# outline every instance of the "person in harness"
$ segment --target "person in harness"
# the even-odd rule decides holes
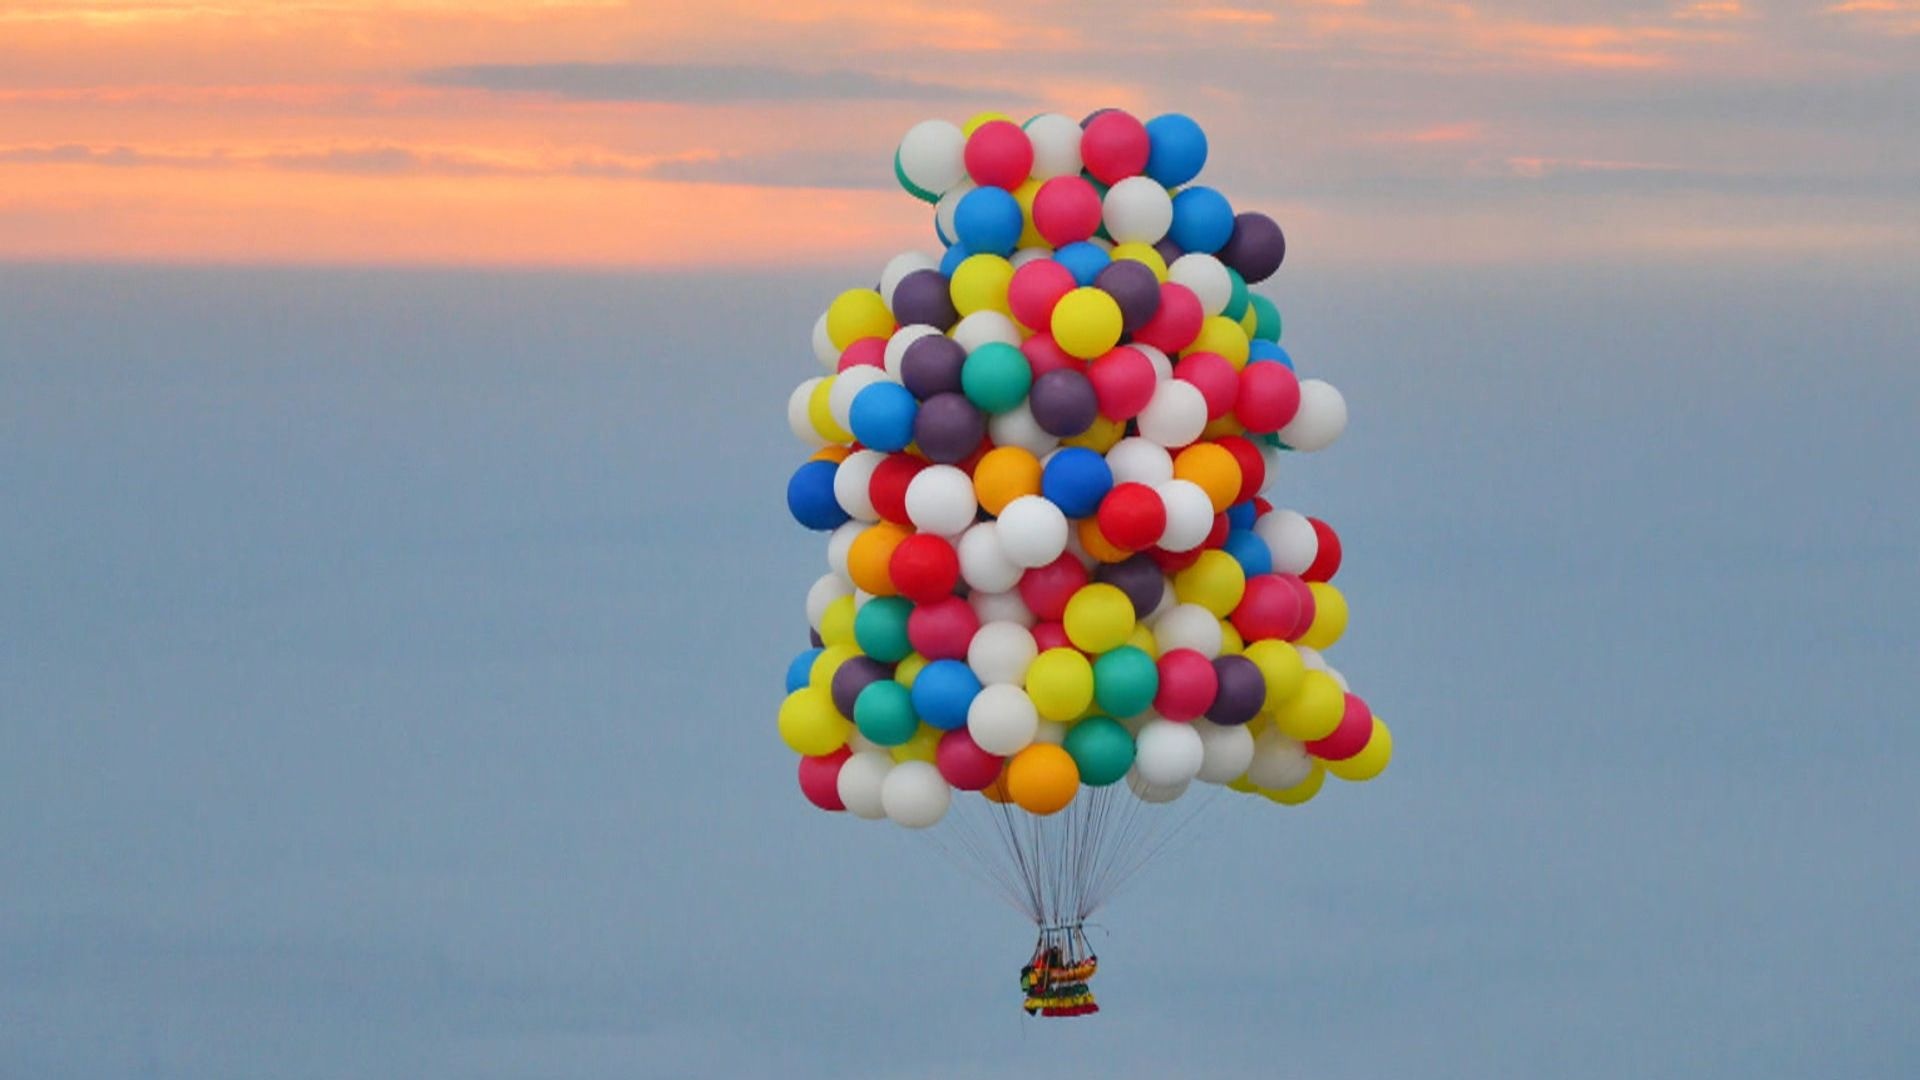
[[[1023,1008],[1030,1016],[1061,1017],[1088,1015],[1100,1011],[1088,984],[1098,968],[1097,957],[1087,948],[1083,954],[1075,945],[1085,946],[1084,935],[1077,933],[1077,927],[1065,933],[1068,943],[1065,955],[1051,932],[1044,931],[1033,956],[1021,970],[1020,985],[1026,996]]]

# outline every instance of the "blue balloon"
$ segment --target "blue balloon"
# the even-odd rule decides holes
[[[900,384],[882,381],[874,383],[860,390],[853,400],[849,414],[851,434],[868,449],[889,453],[903,450],[914,440],[914,428],[919,406],[912,393]]]
[[[1222,546],[1227,553],[1239,562],[1246,576],[1250,578],[1256,575],[1271,573],[1273,569],[1271,550],[1263,539],[1250,530],[1237,528],[1230,531]]]
[[[916,713],[929,725],[942,730],[955,730],[965,726],[971,701],[981,692],[981,683],[965,662],[952,659],[930,661],[915,677],[911,691],[911,702]]]
[[[1292,371],[1295,366],[1288,353],[1278,344],[1260,339],[1256,339],[1250,343],[1249,354],[1249,362],[1258,362],[1265,361],[1282,363]]]
[[[1054,260],[1067,268],[1081,287],[1091,287],[1102,270],[1112,261],[1107,252],[1089,241],[1079,241],[1063,246],[1053,254]]]
[[[1228,522],[1231,529],[1247,530],[1252,529],[1257,519],[1258,507],[1249,500],[1230,506],[1227,511]]]
[[[1013,253],[1024,228],[1023,213],[1018,202],[1010,192],[998,187],[978,187],[963,196],[955,207],[954,222],[958,242],[974,253],[989,253],[1005,256]]]
[[[1144,125],[1150,140],[1150,154],[1144,173],[1162,185],[1171,188],[1188,183],[1201,172],[1208,155],[1207,137],[1199,125],[1189,117],[1182,114],[1172,113],[1153,118]]]
[[[811,668],[814,662],[825,650],[820,647],[813,647],[797,655],[790,663],[785,680],[786,691],[790,693],[804,688],[809,684]]]
[[[1051,455],[1043,469],[1042,482],[1042,495],[1057,506],[1068,518],[1083,518],[1095,513],[1104,497],[1113,486],[1113,475],[1104,457],[1098,452],[1082,447],[1065,447]]]
[[[788,482],[787,499],[789,510],[797,521],[807,528],[819,531],[832,530],[849,520],[850,515],[839,504],[834,492],[834,481],[838,466],[836,462],[820,460],[803,463],[794,473]]]
[[[945,252],[939,265],[940,273],[950,279],[961,262],[975,253],[963,244],[953,243]]]
[[[1214,254],[1227,243],[1234,229],[1234,213],[1227,199],[1217,191],[1203,186],[1192,186],[1181,190],[1172,200],[1173,220],[1168,234],[1184,251]]]

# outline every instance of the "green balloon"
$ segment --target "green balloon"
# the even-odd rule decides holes
[[[1256,327],[1254,338],[1275,343],[1280,341],[1282,330],[1282,322],[1280,313],[1272,300],[1259,294],[1250,294],[1249,302],[1256,313]]]
[[[1229,267],[1227,271],[1231,285],[1230,297],[1223,313],[1232,320],[1238,321],[1244,317],[1250,302],[1250,294],[1244,278],[1236,271]]]
[[[913,737],[919,725],[908,688],[891,679],[883,679],[871,683],[860,692],[855,702],[854,721],[861,734],[879,746],[897,746],[905,743]]]
[[[1000,414],[1015,408],[1026,398],[1032,382],[1031,366],[1023,353],[1015,346],[1002,342],[989,342],[972,351],[964,360],[961,376],[963,394],[977,407],[988,414]]]
[[[908,632],[908,624],[913,605],[901,597],[880,597],[869,600],[855,615],[854,635],[860,650],[868,656],[883,663],[896,663],[904,659],[913,651]]]
[[[1145,711],[1152,703],[1158,689],[1158,671],[1155,662],[1145,651],[1133,646],[1121,646],[1102,655],[1094,663],[1095,700],[1101,711],[1118,716],[1133,716]]]
[[[1096,787],[1109,785],[1124,777],[1134,761],[1135,753],[1134,739],[1123,725],[1109,717],[1095,716],[1081,720],[1070,729],[1064,740],[1064,747],[1077,765],[1081,782]]]

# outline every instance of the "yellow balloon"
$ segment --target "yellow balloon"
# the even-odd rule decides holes
[[[836,645],[855,646],[854,624],[855,620],[855,597],[849,594],[838,598],[830,603],[823,614],[819,630],[823,645]]]
[[[844,745],[853,729],[852,723],[839,713],[833,702],[830,691],[824,687],[815,685],[803,688],[788,695],[781,705],[778,716],[778,728],[783,739],[795,752],[808,756],[818,756],[830,753]]]
[[[1159,282],[1163,283],[1167,280],[1168,268],[1166,261],[1152,245],[1139,242],[1128,242],[1115,245],[1109,254],[1112,261],[1130,260],[1142,263],[1152,271]]]
[[[1268,730],[1271,725],[1270,714],[1262,713],[1257,715],[1244,725],[1248,733],[1256,737]]]
[[[821,654],[816,657],[809,670],[809,684],[818,687],[830,687],[832,678],[842,664],[857,656],[862,655],[858,649],[850,644],[825,647]]]
[[[1067,721],[1077,718],[1093,700],[1094,682],[1092,666],[1085,656],[1074,648],[1054,648],[1043,652],[1030,664],[1025,680],[1025,687],[1042,719],[1056,721]]]
[[[1138,648],[1149,656],[1156,659],[1160,656],[1157,641],[1150,628],[1145,623],[1137,623],[1134,629],[1129,636],[1125,644]]]
[[[1326,769],[1339,779],[1352,782],[1362,782],[1378,776],[1386,767],[1392,757],[1392,736],[1387,726],[1375,715],[1369,740],[1361,751],[1353,757],[1340,761],[1326,762]]]
[[[896,665],[894,679],[911,690],[915,677],[930,663],[926,657],[914,651]]]
[[[894,318],[880,293],[867,287],[846,290],[834,300],[828,309],[827,333],[835,348],[845,351],[853,342],[866,338],[888,338],[895,329]]]
[[[1034,224],[1033,215],[1034,200],[1043,181],[1031,177],[1014,189],[1013,194],[1022,211],[1023,219],[1023,230],[1017,242],[1017,248],[1051,248]],[[1250,304],[1248,313],[1252,314],[1252,309]]]
[[[1215,441],[1230,435],[1246,435],[1246,428],[1230,413],[1210,422],[1202,430],[1202,439]]]
[[[1258,310],[1250,303],[1239,321],[1240,326],[1251,340],[1257,332],[1258,326]]]
[[[1006,121],[1012,123],[1017,123],[1007,114],[995,111],[986,111],[975,115],[965,122],[961,128],[963,135],[970,137],[980,126],[993,121]]]
[[[1009,260],[998,255],[983,253],[969,256],[956,267],[950,283],[950,294],[956,310],[963,317],[985,309],[1005,314],[1011,314],[1008,298],[1008,289],[1014,270]]]
[[[944,732],[923,722],[907,742],[890,748],[890,753],[896,763],[914,760],[932,763],[936,761],[937,749]]]
[[[1239,792],[1253,794],[1260,791],[1244,774],[1225,785],[1230,789]]]
[[[1211,612],[1217,619],[1227,617],[1240,604],[1246,589],[1245,573],[1238,560],[1223,550],[1205,550],[1193,564],[1177,573],[1174,578],[1175,595],[1181,602],[1196,604]]]
[[[1325,782],[1326,768],[1317,760],[1309,777],[1294,787],[1281,790],[1266,790],[1262,792],[1271,801],[1285,805],[1299,805],[1310,801],[1321,789]]]
[[[1062,440],[1062,445],[1092,449],[1103,454],[1114,447],[1126,435],[1126,426],[1124,422],[1114,420],[1098,414],[1087,430],[1079,435]]]
[[[1223,655],[1244,655],[1245,647],[1244,640],[1236,628],[1229,622],[1222,619],[1222,642],[1221,651]]]
[[[1081,287],[1070,291],[1057,302],[1051,317],[1051,330],[1057,344],[1068,354],[1083,359],[1091,359],[1101,356],[1117,344],[1123,329],[1123,317],[1117,302],[1111,295],[1097,288]]]
[[[1275,725],[1281,733],[1304,743],[1324,738],[1337,728],[1345,710],[1345,693],[1330,675],[1317,669],[1305,672],[1299,692],[1273,712]]]
[[[830,375],[823,378],[809,395],[808,404],[808,415],[810,423],[820,437],[834,443],[849,443],[854,437],[839,425],[833,417],[829,403],[829,395],[836,376]]]
[[[1250,339],[1237,322],[1222,315],[1214,315],[1204,319],[1199,335],[1189,346],[1181,352],[1182,356],[1199,352],[1210,352],[1218,354],[1228,360],[1236,370],[1242,369],[1248,361],[1250,349]]]
[[[1293,698],[1300,688],[1306,669],[1297,649],[1289,643],[1276,640],[1262,640],[1246,646],[1244,655],[1255,663],[1265,678],[1267,689],[1264,710],[1276,710]]]
[[[1068,601],[1063,616],[1063,625],[1068,638],[1079,649],[1092,654],[1106,653],[1126,643],[1135,628],[1136,620],[1132,602],[1124,591],[1112,584],[1097,582],[1079,588]]]
[[[1326,582],[1309,582],[1308,586],[1314,598],[1315,612],[1312,624],[1300,640],[1303,645],[1319,650],[1327,649],[1339,640],[1347,627],[1349,614],[1347,603],[1337,588]]]

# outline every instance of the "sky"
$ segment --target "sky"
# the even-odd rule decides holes
[[[1916,733],[1920,390],[1913,5],[1858,1],[1806,7],[1336,4],[1268,7],[789,5],[781,17],[709,4],[32,4],[0,10],[0,521],[0,1075],[45,1078],[1003,1077],[1009,1074],[1902,1079],[1920,1073]],[[1331,656],[1395,730],[1393,768],[1295,809],[1224,799],[1099,917],[1101,1017],[1047,1027],[1021,1017],[1013,980],[1032,931],[915,835],[808,809],[772,720],[822,546],[788,519],[780,492],[801,451],[781,422],[787,388],[814,372],[807,332],[825,303],[904,247],[933,244],[923,208],[887,186],[891,144],[917,118],[1114,104],[1191,110],[1216,136],[1210,179],[1288,228],[1290,257],[1271,285],[1295,359],[1345,391],[1354,420],[1335,447],[1289,464],[1274,491],[1341,530],[1353,624]]]

